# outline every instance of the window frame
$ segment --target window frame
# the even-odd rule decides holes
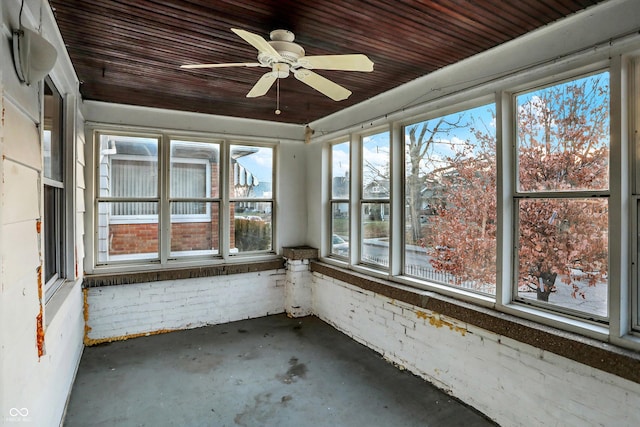
[[[599,324],[608,325],[612,315],[610,281],[608,277],[607,282],[607,316],[602,316],[556,305],[540,303],[535,300],[518,296],[518,286],[519,260],[518,256],[519,222],[519,200],[587,200],[591,198],[601,198],[606,199],[609,212],[612,193],[612,178],[613,136],[611,112],[613,85],[613,71],[610,66],[602,66],[598,64],[587,68],[569,71],[560,75],[545,78],[525,86],[521,86],[516,90],[509,93],[510,99],[509,106],[512,118],[510,122],[513,141],[511,159],[513,166],[512,181],[511,185],[512,191],[511,197],[512,201],[513,253],[511,269],[512,274],[510,294],[512,304],[530,306],[545,313],[556,314],[595,325]],[[518,190],[519,176],[519,168],[517,128],[518,104],[516,98],[520,95],[560,85],[605,72],[609,73],[609,103],[610,111],[609,116],[609,133],[608,184],[607,189],[587,190]],[[607,248],[608,270],[611,270],[611,220],[608,214],[607,240]]]
[[[86,214],[90,221],[91,231],[87,236],[87,245],[91,250],[87,251],[85,268],[89,274],[98,273],[149,271],[170,268],[177,268],[268,259],[272,259],[276,255],[274,238],[272,237],[272,249],[268,251],[234,254],[229,251],[228,227],[230,199],[226,187],[229,182],[227,160],[229,156],[228,149],[232,145],[267,147],[273,150],[273,190],[271,199],[258,199],[257,201],[271,202],[273,209],[272,216],[275,222],[276,190],[276,165],[278,141],[268,138],[257,140],[253,138],[241,139],[231,139],[226,135],[210,133],[141,128],[134,126],[121,126],[95,123],[87,127],[87,139],[92,142],[86,146],[87,156],[94,163],[87,180],[91,183],[86,190],[91,201]],[[99,195],[100,139],[101,135],[156,139],[158,143],[158,193],[156,197],[127,198],[114,198]],[[156,257],[137,259],[136,254],[125,255],[126,259],[99,261],[98,222],[98,203],[103,202],[156,202],[158,206],[158,253]],[[170,141],[182,141],[217,144],[219,152],[218,197],[188,198],[172,198],[170,194]],[[172,252],[170,240],[171,226],[177,222],[202,222],[194,219],[186,221],[170,214],[170,202],[195,202],[207,202],[207,210],[212,208],[212,203],[218,205],[218,224],[217,229],[220,248],[214,251]],[[207,186],[211,185],[211,170],[207,167]],[[272,234],[275,234],[275,228],[272,224]]]
[[[352,246],[348,243],[352,241],[351,234],[351,218],[352,214],[351,205],[351,186],[352,177],[351,172],[352,144],[350,138],[341,138],[330,143],[329,156],[329,215],[328,213],[330,231],[328,241],[327,239],[328,256],[341,260],[350,260]],[[349,156],[347,160],[348,164],[347,170],[349,175],[346,197],[334,197],[333,193],[334,187],[334,180],[336,177],[333,172],[334,156],[334,147],[343,144],[347,144]],[[333,251],[333,236],[336,235],[333,223],[333,207],[338,204],[346,204],[347,208],[348,240],[346,243],[349,244],[346,254],[342,255]]]
[[[399,122],[401,131],[400,140],[395,143],[402,147],[401,163],[402,191],[402,223],[400,224],[402,232],[401,251],[402,253],[399,278],[403,282],[422,289],[437,289],[445,293],[452,289],[457,295],[467,295],[477,298],[481,301],[495,300],[496,296],[488,293],[472,289],[451,285],[435,280],[430,280],[406,273],[406,234],[407,214],[406,210],[407,196],[406,191],[407,173],[406,136],[407,128],[421,123],[449,116],[454,114],[461,113],[492,105],[497,118],[498,105],[494,96],[487,96],[476,97],[460,102],[454,102],[441,108],[436,108],[425,114],[409,117]],[[499,162],[498,152],[499,150],[498,131],[496,127],[496,169]],[[496,272],[498,268],[497,252],[496,248]],[[498,212],[496,212],[496,220],[499,224]],[[496,178],[496,188],[500,179]],[[496,273],[496,292],[498,279]]]
[[[627,89],[630,96],[628,100],[629,116],[629,148],[630,167],[631,182],[630,187],[630,212],[630,226],[632,239],[631,244],[630,262],[631,266],[631,285],[629,290],[631,301],[630,327],[629,334],[636,337],[640,338],[640,270],[639,266],[640,260],[640,135],[640,50],[632,54],[626,64],[630,69]],[[621,316],[624,323],[624,316]]]
[[[41,128],[43,168],[41,177],[43,233],[43,277],[44,303],[48,302],[67,279],[69,272],[67,248],[68,244],[70,219],[68,214],[70,193],[68,189],[70,179],[73,175],[68,170],[73,163],[69,153],[68,140],[68,101],[61,93],[51,78],[47,76],[43,82],[43,120],[44,124]],[[56,112],[57,116],[51,124],[58,126],[57,132],[51,132],[50,143],[53,148],[54,138],[59,146],[59,168],[60,180],[45,176],[44,145],[45,120],[47,99],[44,91],[47,86],[56,100],[57,105]],[[53,267],[56,271],[48,278],[47,264],[51,265],[47,260],[49,256],[48,251],[54,249],[53,260]],[[53,191],[53,206],[49,206],[47,194],[47,187]],[[49,208],[53,208],[54,214],[53,223],[48,217],[50,213]],[[48,222],[51,227],[46,227]]]
[[[636,350],[640,350],[640,274],[638,267],[640,257],[640,188],[634,193],[634,186],[640,186],[640,156],[635,164],[634,158],[640,155],[640,134],[634,133],[640,122],[640,42],[604,52],[599,50],[582,52],[548,63],[534,65],[516,70],[502,78],[468,86],[461,89],[385,115],[370,122],[355,123],[351,126],[317,138],[316,142],[325,142],[347,135],[353,142],[367,128],[389,126],[392,130],[392,164],[396,169],[391,176],[396,179],[391,201],[395,220],[392,216],[390,267],[387,273],[358,263],[359,254],[352,255],[352,262],[343,263],[325,254],[322,261],[342,266],[360,273],[419,289],[435,292],[523,319]],[[610,107],[609,188],[597,196],[608,198],[609,219],[608,230],[609,263],[608,268],[608,320],[604,322],[591,320],[582,314],[564,313],[514,301],[515,247],[517,236],[515,185],[516,171],[514,94],[537,87],[556,84],[603,70],[609,70]],[[497,174],[498,210],[496,296],[492,298],[442,286],[435,283],[404,276],[397,266],[404,263],[403,257],[397,254],[403,250],[404,238],[397,239],[403,229],[397,217],[404,214],[402,206],[398,207],[397,193],[402,190],[397,178],[403,164],[397,164],[398,149],[403,137],[400,127],[417,118],[431,117],[466,104],[482,105],[482,98],[490,98],[496,105]],[[354,152],[351,172],[352,182],[361,175],[358,154]],[[353,219],[351,234],[359,238],[356,228],[361,226],[360,218]],[[351,208],[359,207],[359,194],[357,200],[352,200]],[[566,196],[577,197],[580,193],[572,192]],[[325,221],[331,221],[328,208]],[[330,236],[324,235],[327,242]]]
[[[357,251],[357,264],[362,267],[376,271],[380,274],[388,274],[391,268],[391,262],[393,238],[392,233],[392,197],[394,181],[394,169],[392,152],[393,146],[393,133],[390,126],[383,126],[361,133],[356,136],[358,143],[357,145],[358,155],[354,160],[358,165],[358,170],[357,178],[354,183],[358,189],[357,196],[354,197],[352,192],[351,198],[357,200],[357,214],[353,216],[358,228],[357,234],[358,238],[354,240],[355,230],[350,230],[352,236],[351,240],[360,242]],[[364,158],[364,143],[365,138],[377,135],[384,134],[388,134],[389,146],[389,158],[388,162],[389,172],[389,181],[388,196],[385,198],[377,198],[365,197]],[[387,252],[388,266],[363,259],[364,253],[363,247],[364,241],[364,204],[387,204],[389,212],[387,215],[388,233],[388,237],[389,243]],[[351,173],[350,175],[352,180],[355,174]],[[349,248],[353,252],[354,248]],[[353,145],[351,149],[353,152]]]
[[[272,254],[277,253],[276,215],[277,175],[277,145],[261,143],[254,143],[236,139],[229,139],[224,147],[225,153],[225,169],[220,168],[220,174],[226,177],[231,177],[232,172],[231,167],[231,151],[232,147],[249,147],[266,148],[271,149],[271,197],[232,197],[230,189],[233,184],[233,177],[227,180],[223,191],[226,197],[222,205],[229,206],[234,205],[234,219],[236,214],[235,207],[235,203],[266,203],[271,205],[271,244],[269,249],[263,250],[241,251],[236,248],[231,248],[229,244],[222,249],[225,256],[230,258],[264,254]],[[229,242],[231,239],[231,223],[230,208],[225,211],[226,217],[223,229]]]

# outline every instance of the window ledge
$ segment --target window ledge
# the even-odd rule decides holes
[[[440,314],[445,315],[494,333],[561,356],[620,377],[636,383],[640,383],[640,353],[574,333],[565,331],[474,304],[457,300],[453,298],[371,277],[325,263],[313,261],[310,264],[311,271],[339,280],[368,291]]]
[[[237,274],[272,270],[284,268],[284,262],[283,258],[279,257],[277,259],[255,262],[233,263],[183,268],[170,268],[159,270],[132,272],[134,271],[112,273],[90,274],[84,276],[83,287],[88,288],[143,283],[167,280],[173,280],[216,276]]]
[[[67,300],[73,289],[80,281],[66,280],[59,287],[50,299],[46,302],[45,307],[45,327],[48,327],[56,316],[56,315]]]

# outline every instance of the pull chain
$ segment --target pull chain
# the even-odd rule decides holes
[[[280,80],[278,77],[276,82],[277,86],[277,103],[275,113],[277,115],[281,114],[281,110],[279,108],[279,104],[280,104],[279,100],[280,84]]]

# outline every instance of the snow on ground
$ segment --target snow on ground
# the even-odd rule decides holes
[[[549,298],[549,304],[572,309],[604,317],[608,317],[608,283],[605,281],[600,281],[594,286],[588,286],[587,280],[578,280],[574,282],[579,285],[581,290],[584,291],[584,298],[578,293],[575,298],[572,296],[573,286],[562,282],[562,278],[559,275],[555,283],[556,291],[551,294]],[[517,292],[521,298],[536,300],[536,294],[534,290],[533,292]]]

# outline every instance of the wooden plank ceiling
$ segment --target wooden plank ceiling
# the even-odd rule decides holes
[[[599,0],[415,0],[328,0],[186,0],[91,0],[50,0],[65,43],[81,83],[81,94],[85,99],[301,124],[326,116],[438,69],[500,44],[595,4]],[[229,29],[244,29],[269,39],[269,31],[280,28],[292,31],[308,55],[364,53],[374,62],[374,72],[316,71],[353,92],[347,100],[335,102],[291,76],[280,82],[281,115],[276,115],[276,85],[263,97],[246,99],[246,95],[267,68],[221,68],[197,70],[179,69],[180,64],[243,62],[255,62],[257,51]]]

